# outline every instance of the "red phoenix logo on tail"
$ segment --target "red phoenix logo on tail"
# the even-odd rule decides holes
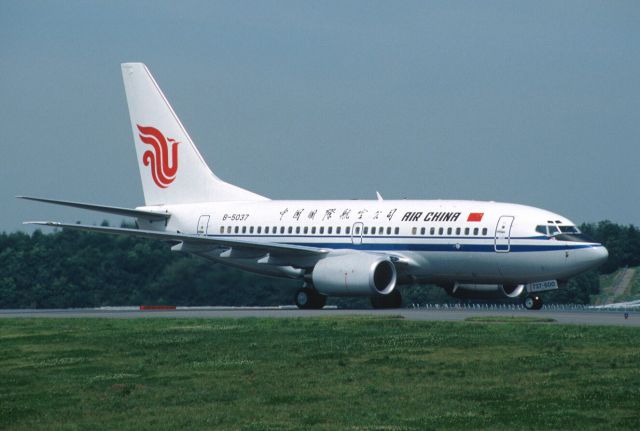
[[[156,128],[137,125],[140,134],[139,136],[143,143],[150,145],[154,151],[148,150],[143,153],[142,160],[145,166],[150,166],[152,177],[157,186],[161,188],[167,188],[175,179],[178,168],[178,142],[173,139],[166,139],[164,135]],[[171,143],[171,158],[169,152],[169,146],[168,142]]]

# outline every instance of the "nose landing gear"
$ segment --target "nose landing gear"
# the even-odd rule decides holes
[[[529,310],[539,310],[542,308],[543,302],[541,298],[537,295],[529,295],[525,298],[524,303],[524,307]]]

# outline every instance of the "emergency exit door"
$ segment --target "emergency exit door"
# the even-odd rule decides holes
[[[197,233],[199,235],[203,235],[203,236],[207,235],[210,216],[208,215],[201,215],[198,220]]]

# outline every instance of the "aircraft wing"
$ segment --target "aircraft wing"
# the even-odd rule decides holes
[[[249,251],[258,251],[270,254],[276,256],[321,257],[330,252],[330,250],[321,248],[277,243],[264,243],[248,241],[226,239],[219,237],[203,236],[146,230],[97,226],[93,226],[78,224],[72,224],[48,221],[33,221],[23,223],[25,224],[40,225],[68,229],[134,236],[166,241],[176,241],[191,245],[206,245],[227,247],[238,250]]]
[[[134,209],[110,206],[92,204],[79,202],[56,200],[45,198],[22,196],[16,196],[16,198],[34,201],[79,208],[92,211],[96,211],[137,218],[153,221],[161,221],[168,219],[171,215],[165,212],[157,212]]]

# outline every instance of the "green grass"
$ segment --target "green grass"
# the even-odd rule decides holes
[[[0,429],[23,430],[147,429],[318,430],[533,429],[640,429],[640,332],[637,328],[499,323],[427,322],[370,318],[252,319],[170,319],[8,319],[0,320]]]
[[[591,303],[595,305],[601,305],[607,303],[607,299],[613,302],[622,302],[640,299],[640,267],[634,267],[635,271],[635,274],[630,283],[623,293],[617,296],[613,297],[613,291],[615,283],[625,270],[620,269],[610,274],[601,275],[600,280],[601,292],[597,295],[591,295]]]

